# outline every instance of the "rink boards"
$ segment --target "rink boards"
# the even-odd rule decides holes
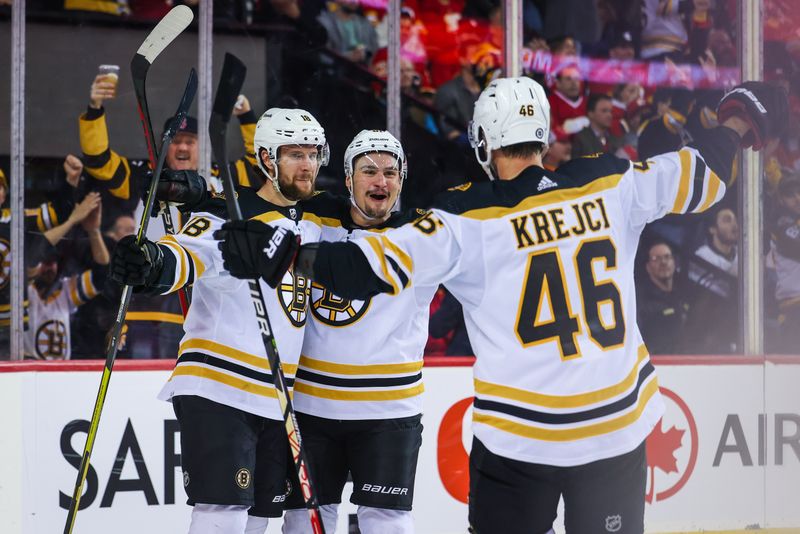
[[[648,441],[648,501],[646,516],[647,532],[745,531],[760,528],[762,532],[800,532],[800,357],[681,357],[654,358],[668,411]],[[74,532],[80,534],[162,532],[185,532],[190,512],[181,485],[179,432],[170,404],[155,400],[174,363],[165,361],[119,361],[115,367],[92,459],[92,467]],[[68,498],[71,494],[103,365],[99,362],[0,364],[0,403],[3,423],[0,444],[0,528],[2,534],[42,534],[63,531]],[[425,427],[416,484],[414,516],[418,534],[462,533],[466,532],[470,403],[472,393],[471,358],[432,358],[425,367]],[[338,532],[347,532],[348,515],[356,510],[344,497]],[[278,520],[268,530],[279,533]]]

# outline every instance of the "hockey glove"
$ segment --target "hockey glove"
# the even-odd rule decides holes
[[[157,244],[145,239],[141,246],[136,245],[136,236],[130,235],[120,239],[112,255],[110,263],[110,275],[113,280],[123,285],[138,286],[149,286],[157,281],[163,268],[163,253]]]
[[[754,82],[750,81],[735,87],[721,99],[717,111],[719,124],[724,124],[725,120],[733,116],[737,116],[749,124],[751,129],[743,138],[741,144],[743,148],[751,147],[755,150],[760,150],[768,140],[779,137],[788,125],[789,110],[787,94],[783,88],[763,82]]]
[[[176,171],[169,169],[163,169],[156,191],[156,200],[178,205],[182,211],[190,212],[207,198],[208,194],[206,180],[195,171],[189,170]],[[147,173],[147,186],[143,190],[143,202],[146,200],[153,174]],[[158,216],[159,207],[155,203],[151,216]]]
[[[299,248],[300,237],[285,228],[274,227],[256,220],[229,221],[214,233],[214,238],[219,240],[218,248],[222,253],[224,269],[237,278],[246,279],[263,278],[270,287],[276,287],[280,282],[292,263]]]

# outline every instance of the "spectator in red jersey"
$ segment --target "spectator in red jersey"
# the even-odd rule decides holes
[[[571,65],[566,65],[556,73],[554,89],[548,97],[551,109],[551,127],[559,127],[569,134],[573,134],[578,132],[589,124],[586,114],[586,103],[583,93],[583,81],[577,66]]]

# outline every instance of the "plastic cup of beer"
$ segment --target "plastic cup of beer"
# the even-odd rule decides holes
[[[113,84],[113,90],[112,98],[116,96],[117,88],[119,77],[119,73],[120,67],[117,65],[100,65],[98,68],[98,73],[104,77],[103,81]]]

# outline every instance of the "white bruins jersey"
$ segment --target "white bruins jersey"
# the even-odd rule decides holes
[[[26,305],[26,329],[24,337],[24,350],[27,357],[50,360],[59,359],[71,359],[70,316],[81,305],[97,296],[100,282],[90,269],[81,274],[62,279],[43,299],[32,283],[28,285]]]
[[[195,395],[270,419],[282,420],[272,375],[256,317],[247,281],[236,279],[223,269],[222,257],[213,234],[227,219],[223,198],[216,197],[196,209],[179,234],[164,237],[158,242],[165,254],[165,267],[158,284],[163,294],[175,291],[188,284],[193,284],[192,301],[183,325],[185,334],[181,341],[176,366],[169,380],[158,395],[161,400],[168,400],[177,395]],[[308,279],[287,272],[279,288],[273,289],[260,280],[268,315],[288,386],[292,385],[302,345],[310,286]],[[306,221],[300,207],[278,207],[258,197],[253,190],[241,189],[238,200],[244,217],[286,228],[301,236],[304,243],[318,241],[319,225]]]
[[[375,274],[397,294],[405,287],[430,285],[441,281],[463,305],[466,325],[475,355],[473,433],[493,453],[516,460],[560,466],[578,465],[627,453],[641,444],[664,412],[655,373],[636,323],[634,264],[640,234],[646,224],[670,213],[701,213],[723,197],[726,185],[709,169],[697,150],[688,148],[636,164],[607,155],[576,159],[554,172],[531,166],[513,180],[463,185],[445,194],[429,213],[413,223],[380,235],[355,239]]]
[[[409,417],[422,413],[422,374],[424,349],[428,336],[429,306],[437,285],[419,285],[397,297],[381,294],[365,300],[342,299],[320,285],[312,283],[308,323],[294,389],[294,407],[299,412],[332,419],[361,420]],[[394,214],[385,224],[369,229],[355,229],[349,214],[350,202],[346,198],[326,196],[306,209],[320,216],[323,241],[345,241],[364,236],[374,236],[377,240],[387,229],[400,226],[420,215],[415,212]]]

